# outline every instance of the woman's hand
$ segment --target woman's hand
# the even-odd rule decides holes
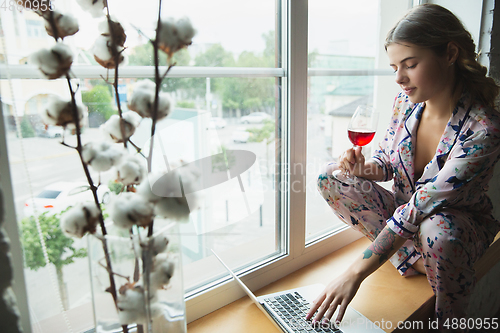
[[[340,169],[345,173],[348,173],[357,176],[361,177],[364,175],[365,163],[365,159],[361,151],[362,149],[360,146],[355,148],[351,148],[345,151],[343,154],[339,156],[339,160],[338,164]]]
[[[347,272],[329,283],[328,285],[314,301],[309,311],[306,316],[306,320],[311,318],[318,309],[318,313],[314,317],[312,323],[318,322],[323,318],[323,323],[328,323],[339,305],[340,307],[337,317],[335,320],[336,324],[340,323],[345,313],[347,307],[353,298],[360,286],[362,279],[355,275]]]

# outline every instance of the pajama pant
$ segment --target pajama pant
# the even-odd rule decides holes
[[[442,324],[446,318],[466,318],[466,312],[470,295],[476,281],[473,265],[482,255],[493,240],[498,228],[498,222],[491,216],[473,216],[467,212],[449,208],[444,208],[424,218],[419,227],[419,231],[396,252],[390,261],[404,277],[419,273],[410,266],[422,257],[426,272],[427,278],[436,296],[436,316]],[[318,177],[318,190],[337,216],[346,224],[362,233],[372,241],[386,225],[386,220],[392,216],[396,207],[403,203],[396,203],[394,194],[369,180],[358,178],[356,183],[352,185],[346,184],[335,179],[331,174],[333,166],[326,166],[324,171]]]

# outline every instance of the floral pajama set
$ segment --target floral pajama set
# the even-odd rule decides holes
[[[402,275],[407,276],[418,274],[412,266],[419,258],[423,258],[428,280],[436,296],[436,316],[442,321],[447,318],[465,318],[469,296],[475,284],[474,264],[483,254],[500,228],[500,224],[492,215],[492,204],[486,193],[496,163],[500,156],[500,114],[492,109],[467,102],[467,94],[463,94],[456,106],[441,138],[434,157],[426,166],[421,177],[414,180],[413,155],[417,129],[425,103],[412,104],[404,93],[400,93],[395,100],[391,122],[383,139],[371,160],[384,171],[384,181],[394,180],[392,192],[371,181],[359,177],[356,184],[349,185],[335,179],[330,173],[324,172],[318,177],[318,190],[336,214],[348,225],[361,232],[373,241],[386,225],[407,241],[390,260]]]

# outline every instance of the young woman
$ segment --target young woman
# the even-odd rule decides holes
[[[423,5],[414,8],[403,17],[388,34],[385,45],[390,62],[402,91],[395,100],[392,118],[385,136],[374,156],[366,163],[360,149],[349,149],[340,156],[338,164],[330,163],[318,179],[319,191],[334,211],[344,222],[363,233],[373,242],[342,275],[330,283],[314,302],[307,316],[315,321],[329,321],[336,309],[340,307],[336,320],[341,320],[345,310],[364,279],[389,259],[403,276],[425,273],[436,296],[435,314],[442,325],[447,318],[466,318],[469,297],[475,284],[474,263],[481,257],[500,229],[500,223],[491,215],[492,205],[486,193],[493,169],[500,156],[500,115],[494,108],[494,101],[498,93],[498,87],[491,78],[486,77],[486,69],[477,63],[474,42],[459,20],[448,10],[437,5]],[[338,168],[360,177],[355,185],[349,185],[337,179],[330,174]],[[393,179],[393,192],[385,190],[372,181],[385,181]]]

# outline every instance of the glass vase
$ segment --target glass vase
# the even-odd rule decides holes
[[[107,226],[107,236],[89,235],[88,247],[96,333],[127,332],[154,332],[187,333],[182,269],[182,261],[180,238],[178,222],[156,219],[154,223],[154,232],[148,237],[148,228],[134,227],[129,231],[118,228],[111,224]],[[117,297],[115,302],[110,286],[113,278]]]

